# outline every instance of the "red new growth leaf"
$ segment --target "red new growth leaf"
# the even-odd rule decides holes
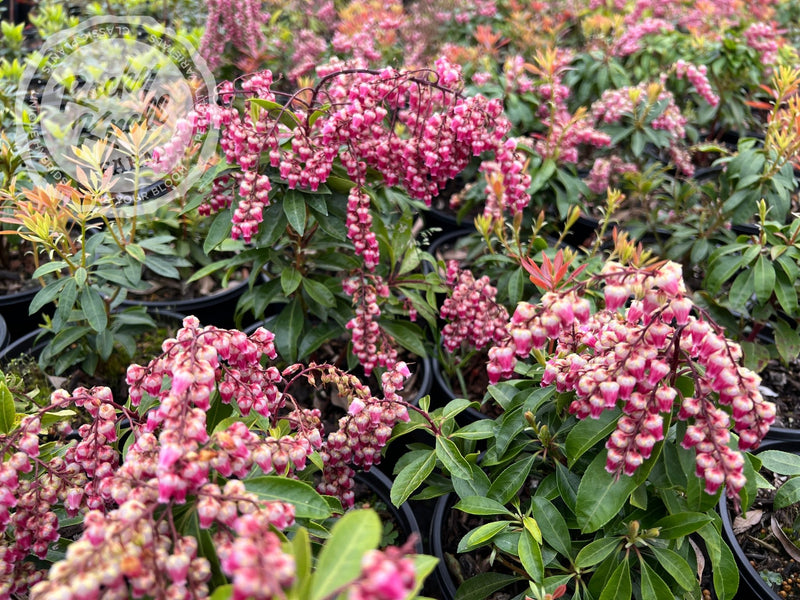
[[[586,265],[582,265],[573,271],[569,276],[565,278],[571,264],[574,259],[574,256],[565,261],[564,258],[563,250],[559,250],[552,262],[544,252],[542,254],[542,266],[541,268],[531,260],[525,257],[521,257],[521,265],[529,272],[531,281],[538,287],[546,291],[554,291],[563,285],[574,280],[577,275],[585,269]]]

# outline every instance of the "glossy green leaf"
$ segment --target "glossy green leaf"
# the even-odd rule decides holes
[[[138,262],[141,263],[146,263],[146,254],[143,248],[139,245],[135,243],[129,243],[125,247],[126,252]]]
[[[488,497],[502,504],[506,504],[512,500],[527,481],[527,478],[534,463],[535,459],[535,455],[529,455],[526,459],[515,461],[502,472],[492,483],[489,489]]]
[[[579,551],[575,560],[575,565],[581,569],[585,569],[600,563],[613,553],[620,545],[620,538],[601,538],[591,542],[585,546]]]
[[[306,204],[303,195],[295,190],[287,190],[283,198],[283,209],[289,224],[300,237],[304,234],[306,222]]]
[[[466,552],[489,543],[493,538],[508,528],[511,523],[507,521],[495,521],[481,525],[467,533],[460,541],[458,547],[457,552],[461,553]]]
[[[457,477],[463,479],[469,479],[471,475],[470,465],[462,455],[454,442],[439,434],[436,438],[436,455],[453,477]]]
[[[721,600],[732,600],[737,593],[739,581],[739,570],[731,550],[723,540],[713,524],[707,524],[698,531],[706,543],[706,548],[711,560],[711,568],[714,586],[717,596]]]
[[[221,211],[214,216],[203,244],[203,250],[205,254],[209,254],[224,240],[229,237],[232,229],[232,216],[231,209],[226,209]]]
[[[483,470],[475,464],[468,463],[470,475],[467,479],[455,476],[451,477],[451,482],[454,490],[460,498],[477,495],[478,496],[487,496],[490,485],[490,480]]]
[[[518,547],[518,552],[519,558],[529,577],[535,582],[541,582],[544,578],[544,565],[541,546],[526,529],[520,536]]]
[[[32,315],[54,300],[59,294],[68,281],[71,281],[67,278],[63,278],[51,282],[37,292],[37,293],[31,301],[28,308],[28,314]]]
[[[209,597],[209,600],[228,600],[232,598],[233,592],[233,584],[228,584],[221,586],[217,587]]]
[[[485,600],[490,597],[493,593],[506,587],[517,581],[522,579],[521,577],[495,572],[482,573],[465,581],[458,589],[454,600]]]
[[[655,546],[651,546],[651,550],[654,554],[658,562],[670,575],[678,585],[687,591],[693,589],[697,581],[697,577],[687,562],[678,554],[672,550]]]
[[[295,506],[295,513],[298,518],[321,519],[329,517],[331,513],[327,503],[321,495],[310,485],[304,482],[280,476],[264,476],[246,479],[244,483],[247,490],[265,501],[278,501],[289,502]]]
[[[763,467],[778,474],[791,476],[800,475],[800,456],[793,453],[777,450],[766,450],[758,453],[758,457],[761,461]]]
[[[54,319],[64,322],[68,321],[75,304],[78,298],[78,289],[77,284],[74,279],[68,279],[55,301],[57,306]]]
[[[637,485],[635,478],[622,475],[618,477],[610,474],[605,470],[606,460],[606,452],[600,452],[589,466],[581,481],[576,502],[576,515],[580,527],[586,533],[596,531],[617,515]]]
[[[436,455],[434,451],[430,451],[417,457],[413,460],[397,474],[392,484],[390,492],[390,499],[395,506],[400,506],[421,486],[433,470],[436,464]]]
[[[311,583],[312,565],[313,559],[310,539],[308,531],[305,527],[300,527],[296,532],[294,537],[289,544],[295,560],[295,568],[296,580],[292,587],[292,591],[297,599],[308,597]]]
[[[336,302],[335,296],[326,285],[313,279],[307,277],[302,280],[303,290],[316,302],[322,306],[329,308],[335,306]]]
[[[660,530],[659,537],[663,539],[678,539],[695,532],[711,520],[711,517],[705,514],[696,512],[684,512],[663,517],[653,525]]]
[[[728,295],[729,300],[733,308],[739,310],[746,310],[746,305],[753,293],[754,270],[748,269],[738,274],[734,280]]]
[[[743,265],[743,259],[739,256],[722,256],[711,263],[705,282],[706,289],[711,293],[715,293],[736,274]]]
[[[31,279],[37,279],[51,273],[62,270],[68,266],[65,261],[51,261],[41,265],[35,270],[31,276]],[[78,276],[76,270],[76,279]],[[79,267],[80,269],[84,267]]]
[[[72,326],[61,330],[51,341],[48,350],[52,355],[57,355],[63,351],[72,344],[76,342],[91,333],[92,329],[87,326]]]
[[[799,501],[800,501],[800,478],[795,477],[787,480],[776,492],[774,500],[774,508],[779,509],[784,508]]]
[[[275,334],[275,342],[276,348],[283,358],[290,362],[296,362],[298,354],[298,341],[303,330],[304,318],[302,306],[299,301],[295,300],[287,304],[275,320],[272,325],[271,331]]]
[[[381,320],[380,324],[384,331],[395,338],[396,342],[406,349],[420,357],[426,357],[427,351],[424,342],[425,336],[420,327],[414,323],[399,318],[394,320]]]
[[[108,322],[105,303],[97,290],[88,286],[83,288],[80,297],[81,307],[90,327],[97,332],[105,331]]]
[[[569,458],[568,466],[572,467],[582,455],[600,441],[606,439],[616,427],[621,413],[619,409],[603,411],[598,419],[587,418],[580,421],[569,431],[565,442],[566,454]]]
[[[466,513],[476,515],[504,515],[513,517],[515,515],[502,504],[490,498],[479,496],[468,496],[460,500],[453,507]]]
[[[382,526],[378,516],[373,510],[354,510],[344,514],[335,524],[331,531],[331,535],[320,552],[310,591],[310,600],[324,600],[361,574],[361,559],[367,551],[377,548],[381,538]]]
[[[775,345],[781,357],[787,362],[793,361],[800,353],[800,334],[788,323],[779,319],[774,320],[775,336]]]
[[[14,426],[15,416],[15,407],[12,395],[4,379],[0,378],[0,433],[5,434],[9,434]]]
[[[618,600],[632,598],[632,583],[630,573],[630,568],[627,560],[623,560],[614,571],[605,586],[598,600]]]
[[[531,501],[531,507],[533,516],[536,520],[541,530],[545,542],[560,554],[566,557],[571,557],[572,553],[572,548],[571,539],[568,526],[562,514],[550,501],[543,497],[539,496],[534,496]]]
[[[642,600],[661,600],[675,597],[670,588],[664,580],[648,565],[646,561],[641,560],[641,594]]]
[[[288,296],[292,294],[300,285],[303,280],[302,274],[294,266],[290,266],[283,269],[280,276],[281,286],[284,294]]]
[[[767,302],[773,293],[775,286],[775,272],[773,264],[766,256],[760,255],[754,267],[753,273],[754,275],[754,287],[757,300],[762,305]]]
[[[775,289],[775,295],[781,307],[788,314],[793,314],[797,312],[798,306],[798,300],[797,291],[795,287],[795,280],[790,280],[783,271],[776,272]]]

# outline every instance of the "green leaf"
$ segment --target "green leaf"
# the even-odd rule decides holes
[[[677,584],[687,591],[692,590],[697,582],[697,577],[690,566],[680,555],[673,551],[665,548],[660,548],[656,546],[651,546],[651,550],[654,554],[659,564],[667,571]]]
[[[605,440],[616,427],[621,413],[619,409],[603,411],[598,419],[589,418],[579,421],[569,432],[565,442],[566,454],[569,458],[569,467],[572,467],[581,456],[601,440]]]
[[[588,467],[581,481],[576,502],[576,517],[583,532],[589,533],[597,530],[617,515],[637,485],[636,479],[623,475],[616,477],[605,470],[606,460],[606,452],[600,452]]]
[[[461,427],[451,434],[451,437],[472,440],[487,439],[493,436],[494,432],[494,423],[488,419],[480,419],[480,420],[473,422]]]
[[[674,595],[665,581],[643,560],[641,560],[641,590],[642,600],[662,600],[668,598],[674,597]]]
[[[775,335],[775,345],[781,357],[787,362],[793,361],[800,353],[800,336],[797,331],[793,329],[791,325],[780,319],[774,321]]]
[[[454,490],[460,498],[477,495],[480,496],[487,496],[490,485],[490,481],[488,477],[481,468],[474,464],[468,463],[470,468],[470,478],[451,477],[451,482]]]
[[[57,307],[55,317],[63,322],[68,321],[78,297],[78,289],[77,284],[74,279],[68,279],[56,300]]]
[[[711,568],[714,586],[717,596],[721,600],[732,600],[736,594],[739,582],[739,570],[731,550],[723,540],[713,524],[709,523],[698,531],[706,543],[706,548],[711,559]]]
[[[455,504],[454,508],[458,509],[466,513],[476,515],[505,515],[513,517],[515,515],[502,504],[490,498],[479,496],[467,496]]]
[[[719,291],[723,284],[727,283],[739,269],[743,267],[743,259],[739,256],[721,256],[711,262],[705,282],[705,286],[710,293],[715,293]]]
[[[479,526],[473,529],[464,536],[460,541],[457,550],[458,553],[463,553],[487,544],[496,536],[507,529],[512,524],[508,521],[494,521]]]
[[[491,484],[488,494],[490,498],[502,504],[506,504],[514,498],[525,483],[535,460],[535,455],[530,455],[527,459],[515,461],[501,473]]]
[[[327,286],[322,283],[310,278],[304,278],[302,282],[303,290],[316,302],[324,307],[331,307],[335,306],[336,302],[335,296]]]
[[[70,279],[66,278],[58,279],[48,284],[37,292],[28,307],[28,314],[32,315],[54,300],[59,294]]]
[[[233,593],[233,584],[227,584],[216,588],[213,592],[209,597],[209,600],[228,600],[232,597]]]
[[[630,573],[630,568],[627,560],[624,560],[614,571],[605,586],[598,600],[618,600],[632,598],[632,583]]]
[[[390,495],[391,502],[398,507],[404,503],[410,496],[413,492],[417,490],[432,472],[436,463],[436,455],[432,450],[424,454],[419,456],[412,461],[397,474],[392,484]]]
[[[533,515],[537,522],[542,533],[545,542],[560,554],[566,557],[572,556],[572,547],[569,529],[565,520],[560,511],[548,500],[541,496],[534,496],[531,501],[531,507]]]
[[[777,474],[791,476],[800,475],[800,456],[788,452],[776,450],[766,450],[758,453],[758,457],[761,461],[763,467]]]
[[[518,547],[519,558],[523,566],[530,577],[534,582],[541,582],[544,578],[544,564],[541,547],[533,537],[529,531],[523,530],[520,536]]]
[[[289,224],[298,235],[302,236],[305,232],[306,216],[306,204],[303,195],[295,190],[287,190],[283,198],[283,209]]]
[[[50,261],[38,267],[31,276],[31,279],[37,279],[53,272],[60,271],[69,265],[64,261]],[[82,266],[78,270],[83,269],[84,275],[86,272]],[[76,270],[76,280],[78,275]]]
[[[506,587],[522,578],[517,576],[494,572],[482,573],[465,581],[458,589],[455,596],[455,600],[485,600],[490,597],[493,593]]]
[[[263,501],[278,501],[289,502],[295,506],[295,513],[298,518],[319,519],[325,519],[331,515],[330,509],[324,498],[310,485],[301,481],[273,475],[246,479],[244,483],[247,491],[255,494]]]
[[[73,326],[61,330],[51,341],[48,347],[48,352],[55,356],[60,353],[72,344],[88,335],[92,331],[91,327],[85,326]]]
[[[676,539],[681,538],[695,532],[711,520],[710,516],[702,513],[694,512],[683,512],[664,517],[654,524],[654,527],[660,528],[659,537],[663,539]]]
[[[470,407],[474,408],[478,404],[463,398],[456,398],[447,403],[442,410],[442,420],[445,421],[452,419],[459,414]]]
[[[316,571],[313,578],[310,593],[310,600],[323,600],[359,576],[361,572],[361,559],[367,551],[377,548],[381,538],[382,526],[378,516],[373,510],[354,510],[344,514],[332,528],[330,537],[322,548],[318,558]]]
[[[291,129],[295,129],[298,125],[299,121],[292,111],[288,107],[276,102],[260,98],[250,98],[249,103],[262,109],[266,110],[269,116],[276,119]]]
[[[754,267],[754,287],[757,300],[762,305],[766,304],[773,292],[775,285],[775,271],[772,263],[765,255],[760,255]]]
[[[281,286],[284,294],[288,296],[292,294],[300,285],[303,279],[302,274],[293,266],[288,266],[281,271],[280,282],[281,280]]]
[[[423,357],[427,356],[427,351],[423,341],[425,336],[420,327],[414,323],[405,320],[397,319],[395,320],[381,320],[380,325],[383,330],[395,339],[398,344],[418,356]]]
[[[220,244],[229,237],[232,229],[232,216],[231,209],[225,209],[216,214],[209,228],[203,244],[203,252],[208,255]]]
[[[291,553],[294,557],[295,561],[295,567],[296,579],[292,587],[293,594],[289,594],[289,598],[303,598],[308,597],[309,588],[311,583],[312,563],[312,553],[310,539],[308,531],[305,527],[300,527],[297,531],[293,539],[289,542]]]
[[[15,417],[16,412],[13,397],[6,383],[5,379],[0,378],[0,433],[6,434],[10,433],[14,425]]]
[[[732,307],[737,310],[745,310],[748,302],[753,293],[754,270],[748,269],[738,274],[734,280],[728,295],[729,300]]]
[[[83,312],[91,328],[97,332],[101,332],[105,330],[108,322],[105,303],[97,290],[87,286],[82,291],[80,297]]]
[[[286,305],[276,318],[271,329],[275,336],[275,342],[276,348],[283,358],[290,362],[296,362],[298,354],[298,341],[301,335],[303,329],[304,317],[302,306],[300,302],[296,300]]]
[[[620,538],[601,538],[593,541],[585,546],[579,551],[575,560],[575,566],[584,569],[597,565],[614,552],[620,545]]]
[[[125,246],[126,252],[138,262],[144,264],[146,261],[146,255],[144,249],[139,245],[135,243],[130,243]]]
[[[777,509],[784,508],[799,501],[800,501],[800,478],[795,477],[787,480],[776,492],[774,500],[774,507]]]
[[[454,442],[441,435],[437,435],[436,440],[436,455],[453,477],[457,477],[461,479],[471,479],[471,472],[470,465],[462,455]]]

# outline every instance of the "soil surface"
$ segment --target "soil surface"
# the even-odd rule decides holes
[[[761,389],[764,398],[776,404],[776,416],[775,427],[794,429],[800,429],[800,359],[796,359],[785,366],[776,360],[770,361],[767,366],[760,374],[762,378]]]
[[[775,511],[773,506],[774,490],[761,490],[752,507],[742,515],[730,513],[736,538],[752,566],[780,597],[790,600],[800,600],[800,529],[800,506],[794,505]],[[779,486],[783,480],[773,476],[768,478],[774,485]]]

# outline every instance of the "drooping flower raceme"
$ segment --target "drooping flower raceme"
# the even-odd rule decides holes
[[[4,456],[10,456],[0,468],[3,485],[0,501],[0,598],[29,591],[33,599],[150,596],[183,599],[208,598],[211,574],[208,552],[198,552],[198,539],[177,526],[178,514],[190,515],[213,542],[224,574],[231,578],[233,598],[279,599],[296,578],[293,557],[285,552],[278,534],[294,523],[294,505],[266,500],[247,490],[245,480],[254,472],[290,476],[305,468],[310,454],[318,450],[324,461],[320,489],[338,496],[346,507],[353,504],[351,464],[366,469],[380,461],[380,453],[397,421],[408,420],[407,405],[398,394],[410,372],[403,362],[383,374],[384,398],[375,397],[356,377],[329,365],[293,365],[281,370],[268,362],[276,357],[273,334],[262,327],[249,336],[241,332],[200,326],[195,317],[187,317],[175,337],[164,341],[161,355],[144,366],[132,365],[127,373],[132,408],[115,403],[108,388],[78,389],[71,395],[61,390],[54,393],[50,405],[34,415],[27,416],[11,434],[0,436]],[[305,383],[311,386],[333,386],[350,407],[337,429],[324,438],[318,410],[299,407],[293,396],[294,387]],[[77,429],[78,441],[59,452],[40,447],[39,436],[45,412],[84,409],[91,420]],[[27,558],[32,553],[44,558],[60,536],[56,504],[70,515],[83,514],[84,532],[68,546],[66,557],[44,573]],[[212,406],[229,404],[237,418],[209,427],[208,415]],[[120,430],[130,437],[122,461],[116,439]],[[370,589],[373,573],[353,583],[354,589]],[[404,569],[404,558],[390,556],[388,569]],[[248,426],[247,416],[258,416],[259,427]],[[378,591],[363,598],[386,598]]]
[[[738,435],[739,450],[756,448],[775,419],[775,406],[760,395],[758,375],[740,365],[742,354],[739,345],[725,338],[721,329],[705,317],[686,294],[679,264],[668,262],[660,266],[632,267],[609,261],[602,273],[566,289],[547,292],[538,305],[520,303],[510,321],[507,340],[490,350],[489,376],[492,382],[512,375],[516,359],[527,357],[532,349],[552,345],[541,384],[556,386],[557,391],[575,394],[568,410],[579,418],[597,418],[605,411],[620,407],[623,413],[606,444],[608,451],[606,469],[612,473],[632,475],[650,456],[655,445],[662,440],[672,418],[689,423],[680,445],[695,449],[697,475],[705,480],[707,493],[713,494],[723,485],[728,496],[734,499],[745,483],[743,455],[729,447],[731,427]],[[585,293],[587,286],[602,282],[605,306],[592,314]],[[691,382],[691,392],[677,380]]]

